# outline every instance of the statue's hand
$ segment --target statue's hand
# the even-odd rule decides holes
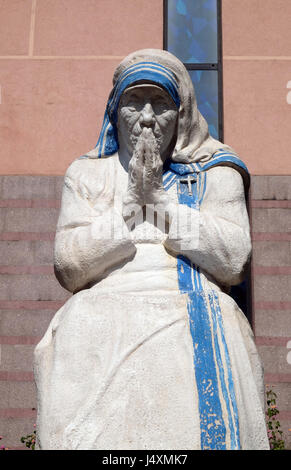
[[[145,203],[150,204],[163,204],[168,199],[163,184],[162,176],[163,174],[163,161],[162,161],[158,145],[155,137],[151,128],[143,128],[144,144],[144,165],[143,182]]]
[[[126,221],[133,216],[133,212],[135,214],[141,210],[144,204],[143,183],[144,161],[144,140],[141,136],[138,140],[132,156],[129,163],[128,170],[128,184],[127,191],[124,196],[123,201],[123,216]]]
[[[123,200],[123,216],[126,221],[132,217],[133,213],[137,214],[142,207],[147,204],[158,206],[162,208],[168,204],[168,197],[164,189],[162,180],[163,170],[163,162],[160,155],[158,144],[151,128],[144,127],[135,148],[131,159],[129,163],[128,172],[128,188]]]

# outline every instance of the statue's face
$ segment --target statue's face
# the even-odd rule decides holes
[[[118,128],[120,137],[131,154],[144,127],[150,127],[156,139],[162,156],[168,148],[176,131],[176,125],[178,113],[177,107],[170,96],[164,89],[152,84],[139,84],[126,89],[121,98],[118,113]]]

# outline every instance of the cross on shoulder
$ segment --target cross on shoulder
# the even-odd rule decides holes
[[[196,176],[192,174],[191,176],[190,174],[186,177],[188,178],[180,178],[179,181],[180,183],[185,184],[185,183],[188,184],[188,194],[191,195],[193,194],[192,189],[192,183],[195,183],[197,181],[197,177]]]

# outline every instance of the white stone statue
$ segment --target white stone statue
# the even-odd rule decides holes
[[[65,176],[61,208],[55,243],[55,273],[61,285],[74,294],[57,313],[35,351],[35,374],[38,396],[37,441],[40,449],[269,449],[265,424],[263,373],[249,322],[228,293],[230,287],[241,282],[251,254],[250,230],[245,200],[249,179],[246,167],[231,148],[209,136],[207,123],[198,111],[193,88],[188,72],[178,59],[166,51],[148,49],[129,54],[116,69],[100,135],[96,148],[72,163]]]

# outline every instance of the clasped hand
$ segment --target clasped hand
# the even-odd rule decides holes
[[[145,205],[166,206],[168,197],[164,188],[162,179],[163,171],[163,163],[159,149],[158,144],[151,128],[144,127],[136,145],[129,163],[128,172],[128,187],[123,202],[123,215],[125,219],[138,209],[142,209]]]

